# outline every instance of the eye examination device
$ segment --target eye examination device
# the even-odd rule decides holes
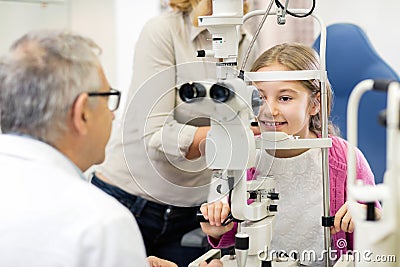
[[[354,251],[353,255],[350,255],[347,262],[342,262],[341,266],[388,266],[392,267],[400,265],[400,233],[399,229],[400,221],[400,148],[400,86],[399,82],[378,80],[364,80],[357,85],[353,90],[348,101],[347,118],[348,140],[350,144],[348,154],[348,194],[349,208],[355,222]],[[355,152],[354,148],[357,144],[358,107],[363,94],[371,90],[387,92],[387,109],[380,114],[381,123],[386,127],[387,139],[387,164],[384,176],[383,183],[373,187],[368,185],[361,184],[356,179]],[[377,221],[374,208],[377,201],[382,202],[382,213],[381,218]],[[366,209],[360,210],[354,203],[361,202],[367,205]]]
[[[238,27],[254,15],[263,16],[262,24],[269,15],[276,17],[278,24],[284,24],[289,0],[272,12],[272,4],[276,1],[272,0],[266,10],[255,10],[243,16],[243,0],[213,0],[213,15],[199,17],[199,25],[207,28],[212,35],[212,50],[203,50],[198,52],[198,56],[213,57],[220,59],[216,66],[216,79],[211,81],[195,81],[183,84],[179,90],[179,95],[183,102],[189,103],[196,109],[206,110],[209,116],[211,127],[206,140],[206,157],[207,167],[213,170],[214,176],[220,179],[216,191],[223,197],[227,196],[231,209],[231,218],[238,222],[238,230],[235,241],[235,255],[227,255],[221,258],[221,251],[216,249],[211,250],[191,263],[190,267],[198,266],[202,261],[220,257],[224,266],[251,267],[271,266],[275,267],[300,266],[300,261],[287,255],[270,255],[275,213],[279,212],[279,194],[275,186],[275,178],[271,176],[258,176],[253,180],[247,182],[246,175],[248,169],[256,166],[256,149],[283,149],[320,148],[322,155],[323,214],[321,214],[324,237],[324,248],[329,256],[331,249],[331,237],[330,230],[334,218],[330,216],[329,187],[328,150],[333,143],[328,137],[327,96],[326,82],[327,78],[325,59],[326,27],[322,19],[308,10],[291,10],[291,14],[295,14],[301,17],[310,15],[319,23],[321,36],[320,41],[320,70],[255,72],[244,72],[244,65],[238,71],[237,62],[239,35]],[[388,164],[384,185],[371,188],[355,183],[354,151],[349,151],[348,200],[367,203],[367,213],[359,216],[354,215],[356,221],[355,242],[356,250],[374,250],[374,253],[396,255],[399,261],[400,238],[395,226],[399,225],[400,160],[396,154],[400,149],[399,119],[400,91],[399,83],[389,83],[384,86],[379,86],[371,80],[359,85],[361,91],[384,87],[388,94],[387,128],[388,134]],[[256,81],[275,81],[308,80],[320,80],[322,131],[321,138],[309,139],[300,139],[281,132],[265,132],[255,138],[250,126],[261,103],[256,88],[247,84]],[[350,132],[357,125],[354,105],[358,105],[358,100],[350,99],[349,106],[354,112],[348,111],[349,142],[356,146],[358,141]],[[376,266],[371,263],[357,263],[354,258],[345,255],[334,266]],[[371,209],[376,201],[382,201],[384,205],[382,220],[378,221],[372,219]],[[327,256],[323,266],[333,266]],[[261,28],[261,23],[254,38],[256,38]],[[385,266],[400,266],[394,263]]]

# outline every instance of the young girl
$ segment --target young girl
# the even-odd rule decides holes
[[[259,151],[257,169],[248,172],[248,179],[252,179],[252,174],[274,175],[280,198],[278,202],[279,209],[276,215],[271,249],[289,252],[293,250],[301,253],[306,250],[314,250],[317,256],[321,254],[324,246],[321,219],[323,208],[321,154],[321,149],[295,149],[291,150]],[[307,80],[303,81],[282,81],[254,82],[264,102],[257,117],[261,131],[280,131],[301,138],[317,138],[321,135],[320,100],[320,89],[318,80]],[[339,255],[352,248],[352,233],[354,229],[354,224],[348,211],[346,200],[347,156],[348,143],[339,137],[335,136],[335,129],[330,122],[327,130],[332,141],[332,146],[329,151],[330,199],[331,216],[335,216],[334,225],[331,229],[333,249],[337,251]],[[274,71],[319,70],[319,63],[315,51],[308,47],[298,44],[282,44],[273,47],[262,54],[254,63],[251,72]],[[225,226],[221,225],[229,213],[230,209],[228,204],[221,202],[202,204],[201,211],[209,223],[201,223],[203,231],[209,235],[209,241],[213,247],[228,247],[233,245],[237,226],[233,223]],[[361,152],[357,149],[357,178],[368,184],[374,184],[374,177],[368,164]],[[327,89],[328,115],[330,114],[332,91],[328,83]]]

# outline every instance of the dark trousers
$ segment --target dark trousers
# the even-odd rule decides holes
[[[186,267],[191,262],[206,252],[208,248],[202,247],[187,247],[181,246],[181,240],[183,235],[192,230],[201,227],[196,220],[196,212],[200,207],[180,207],[156,203],[128,193],[117,187],[104,182],[94,175],[92,179],[91,183],[98,187],[108,194],[116,198],[121,203],[129,209],[135,217],[143,237],[147,255],[155,256],[175,262],[180,267]]]

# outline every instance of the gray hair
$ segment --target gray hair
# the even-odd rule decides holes
[[[67,115],[79,94],[90,91],[98,91],[102,85],[100,73],[100,64],[97,56],[101,53],[100,47],[91,40],[82,36],[63,31],[36,31],[28,33],[15,41],[7,54],[0,59],[0,117],[1,129],[3,133],[18,133],[25,134],[50,143],[57,139],[67,128]]]

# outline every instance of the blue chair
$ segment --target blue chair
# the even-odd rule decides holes
[[[326,65],[328,77],[334,92],[334,103],[331,115],[332,122],[339,127],[342,137],[346,138],[346,126],[347,104],[349,96],[353,88],[361,81],[367,79],[388,79],[399,80],[399,76],[379,55],[373,47],[365,33],[359,26],[347,23],[338,23],[327,26]],[[386,108],[386,93],[374,92],[367,92],[362,98],[359,107],[358,146],[363,153],[370,164],[377,183],[381,183],[386,167],[386,129],[378,124],[378,115],[380,111]],[[312,47],[319,52],[319,36]]]

